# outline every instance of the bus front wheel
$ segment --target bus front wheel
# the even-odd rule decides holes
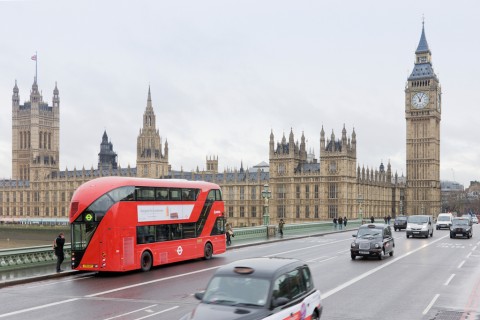
[[[205,260],[208,260],[212,258],[213,252],[213,247],[211,243],[209,242],[205,244],[204,251],[204,256]]]
[[[152,266],[153,262],[152,256],[149,251],[145,251],[142,253],[141,260],[141,270],[145,272],[150,270]]]

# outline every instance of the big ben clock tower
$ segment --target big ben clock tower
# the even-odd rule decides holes
[[[415,214],[425,214],[437,216],[441,209],[440,170],[440,132],[441,110],[441,86],[432,66],[431,53],[425,35],[424,25],[422,25],[422,32],[419,44],[415,52],[415,61],[414,68],[408,79],[405,91],[406,144],[406,177],[407,181],[406,196],[406,213],[410,215]]]

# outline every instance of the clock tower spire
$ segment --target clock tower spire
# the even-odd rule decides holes
[[[408,79],[405,91],[406,144],[406,165],[407,177],[406,214],[419,214],[438,215],[441,211],[440,174],[440,132],[441,110],[441,87],[438,78],[433,69],[430,49],[426,40],[424,22],[423,22],[420,40],[415,53],[415,61],[413,70]]]

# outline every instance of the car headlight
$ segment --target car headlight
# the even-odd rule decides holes
[[[423,225],[425,226],[422,226],[422,231],[424,231],[428,230],[428,226],[427,225]]]
[[[381,244],[377,243],[375,244],[375,248],[380,248],[381,246]]]
[[[356,243],[354,242],[353,243],[352,241],[351,246],[353,249],[356,245]]]

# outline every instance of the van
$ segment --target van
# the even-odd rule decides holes
[[[433,220],[432,216],[428,215],[412,215],[408,217],[407,221],[406,236],[407,238],[411,237],[419,236],[423,237],[428,238],[428,236],[433,237]]]
[[[450,229],[450,227],[452,224],[453,215],[450,213],[442,213],[437,216],[436,230],[438,230],[444,228]]]

